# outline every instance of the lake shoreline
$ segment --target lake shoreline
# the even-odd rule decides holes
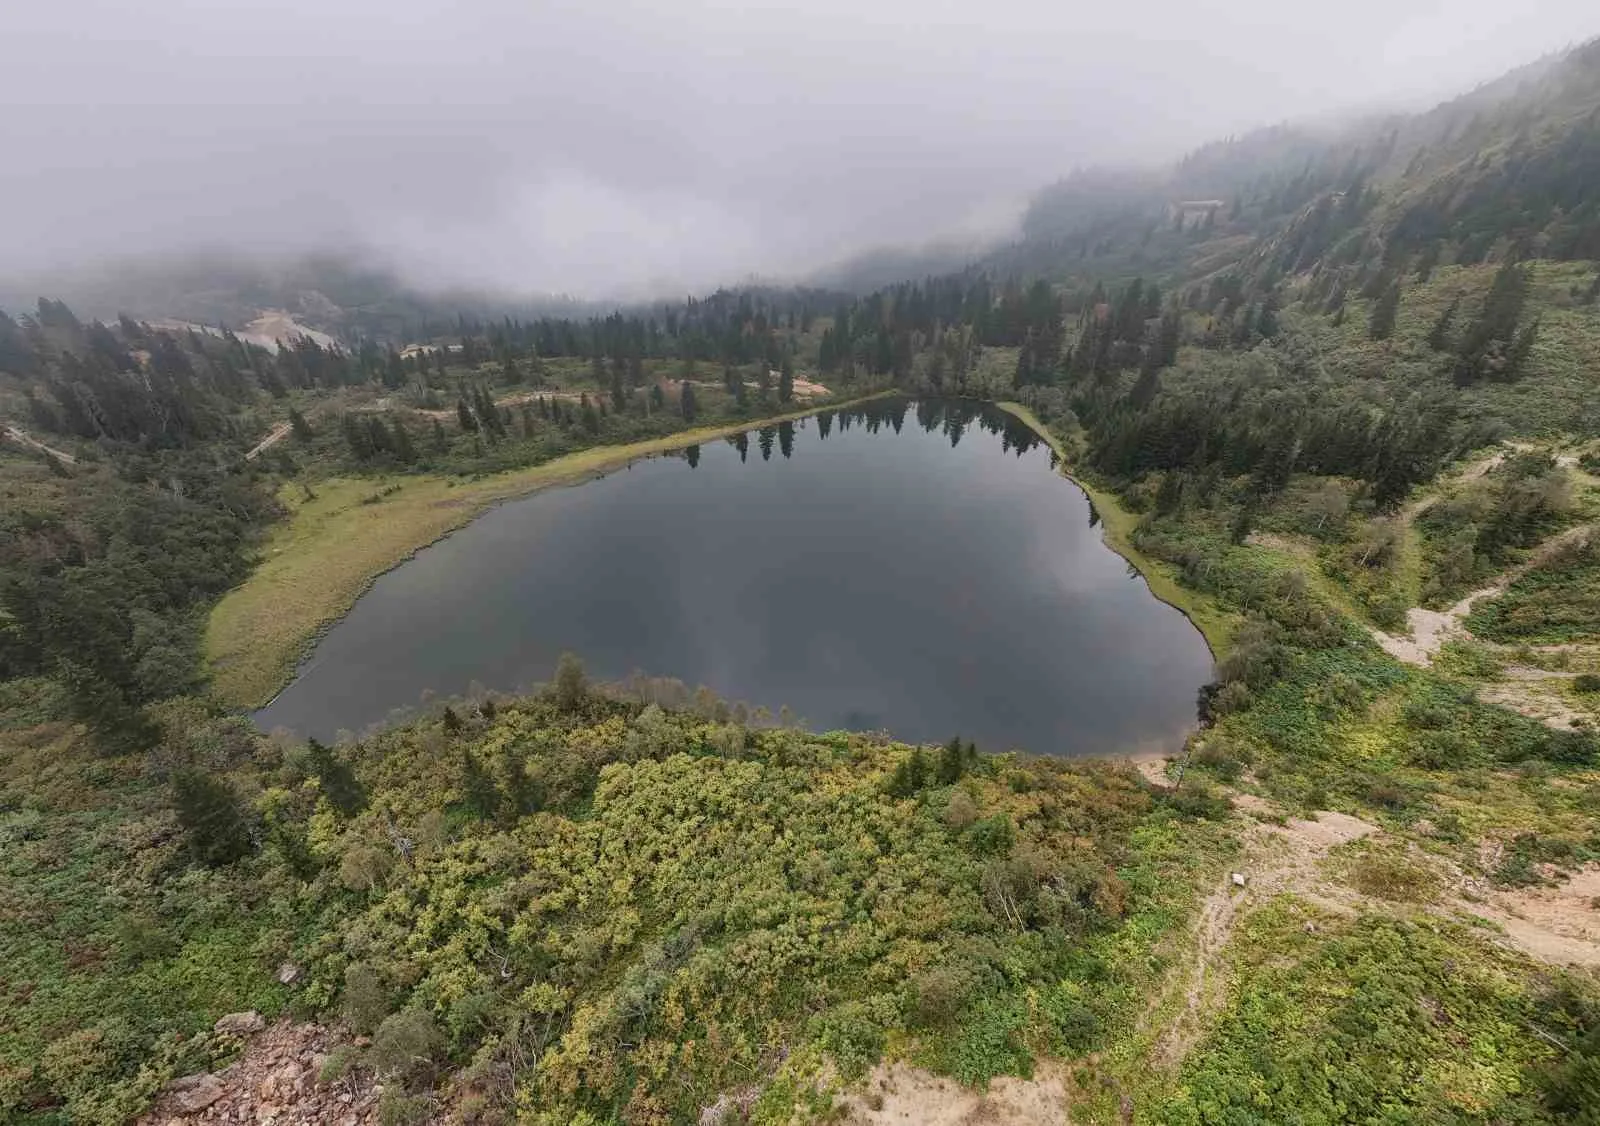
[[[1184,587],[1169,573],[1168,566],[1145,555],[1132,543],[1131,533],[1138,517],[1123,506],[1119,498],[1096,487],[1072,471],[1066,448],[1055,434],[1027,407],[1015,401],[994,400],[994,405],[1024,423],[1054,450],[1059,460],[1059,473],[1083,491],[1100,516],[1103,543],[1127,562],[1141,577],[1153,597],[1181,613],[1202,637],[1214,659],[1219,658],[1225,650],[1236,621],[1209,599]]]
[[[475,478],[453,478],[424,474],[379,478],[333,478],[318,484],[321,494],[293,506],[289,517],[268,536],[261,559],[244,582],[226,593],[208,615],[203,657],[215,696],[227,707],[251,712],[269,705],[293,682],[309,653],[379,579],[499,505],[550,489],[574,486],[611,474],[638,460],[676,452],[698,444],[899,394],[892,388],[852,398],[818,403],[784,414],[692,429],[631,444],[595,446],[540,464]],[[364,545],[351,556],[339,552],[353,544]]]

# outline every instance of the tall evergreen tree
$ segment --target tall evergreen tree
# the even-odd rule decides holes
[[[337,756],[332,749],[313,738],[309,740],[305,757],[306,765],[319,784],[319,789],[333,807],[346,817],[353,816],[366,806],[366,795],[350,766]]]
[[[198,863],[213,867],[227,866],[249,854],[254,846],[236,794],[227,782],[195,768],[176,771],[172,779],[173,797],[191,854]]]
[[[1400,299],[1400,284],[1397,277],[1383,290],[1374,307],[1369,320],[1368,335],[1372,340],[1388,340],[1392,335],[1395,327]]]
[[[1449,304],[1436,321],[1427,338],[1427,343],[1430,349],[1440,352],[1450,352],[1453,335],[1455,319],[1459,310],[1460,298],[1456,297]]]

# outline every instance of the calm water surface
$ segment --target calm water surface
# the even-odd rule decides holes
[[[340,729],[358,731],[433,693],[458,695],[474,684],[505,692],[548,679],[562,650],[578,652],[595,679],[616,680],[639,670],[708,686],[725,698],[792,711],[813,730],[883,728],[912,741],[942,741],[957,733],[990,751],[1017,748],[1066,756],[1174,747],[1194,718],[1196,691],[1210,676],[1210,656],[1202,638],[1177,611],[1158,601],[1101,538],[1085,494],[1052,470],[1053,454],[1010,417],[971,404],[885,403],[775,427],[648,461],[579,487],[550,491],[501,506],[382,578],[319,643],[293,683],[256,717],[260,724],[331,739]]]

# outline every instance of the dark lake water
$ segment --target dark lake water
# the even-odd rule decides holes
[[[548,679],[562,650],[579,653],[594,680],[620,680],[637,671],[709,687],[722,697],[792,712],[813,730],[882,728],[912,742],[972,738],[984,749],[1075,755],[1175,748],[1194,719],[1196,691],[1210,676],[1211,657],[1200,635],[1103,544],[1085,493],[1053,471],[1054,454],[1008,414],[969,403],[891,402],[809,418],[639,463],[602,479],[504,504],[380,579],[317,646],[293,683],[256,717],[260,724],[324,738],[365,728],[431,693],[458,695],[475,685],[506,692]]]

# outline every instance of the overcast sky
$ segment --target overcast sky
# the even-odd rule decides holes
[[[788,276],[869,246],[1000,225],[1027,191],[1083,163],[1167,157],[1215,136],[1342,107],[1410,102],[1457,90],[1600,30],[1593,0],[1340,0],[1319,5],[1272,0],[1095,0],[809,0],[780,6],[742,0],[0,0],[0,272],[12,275],[115,255],[202,247],[285,253],[323,246],[366,246],[399,260],[414,280],[594,296],[676,292],[754,275]]]

